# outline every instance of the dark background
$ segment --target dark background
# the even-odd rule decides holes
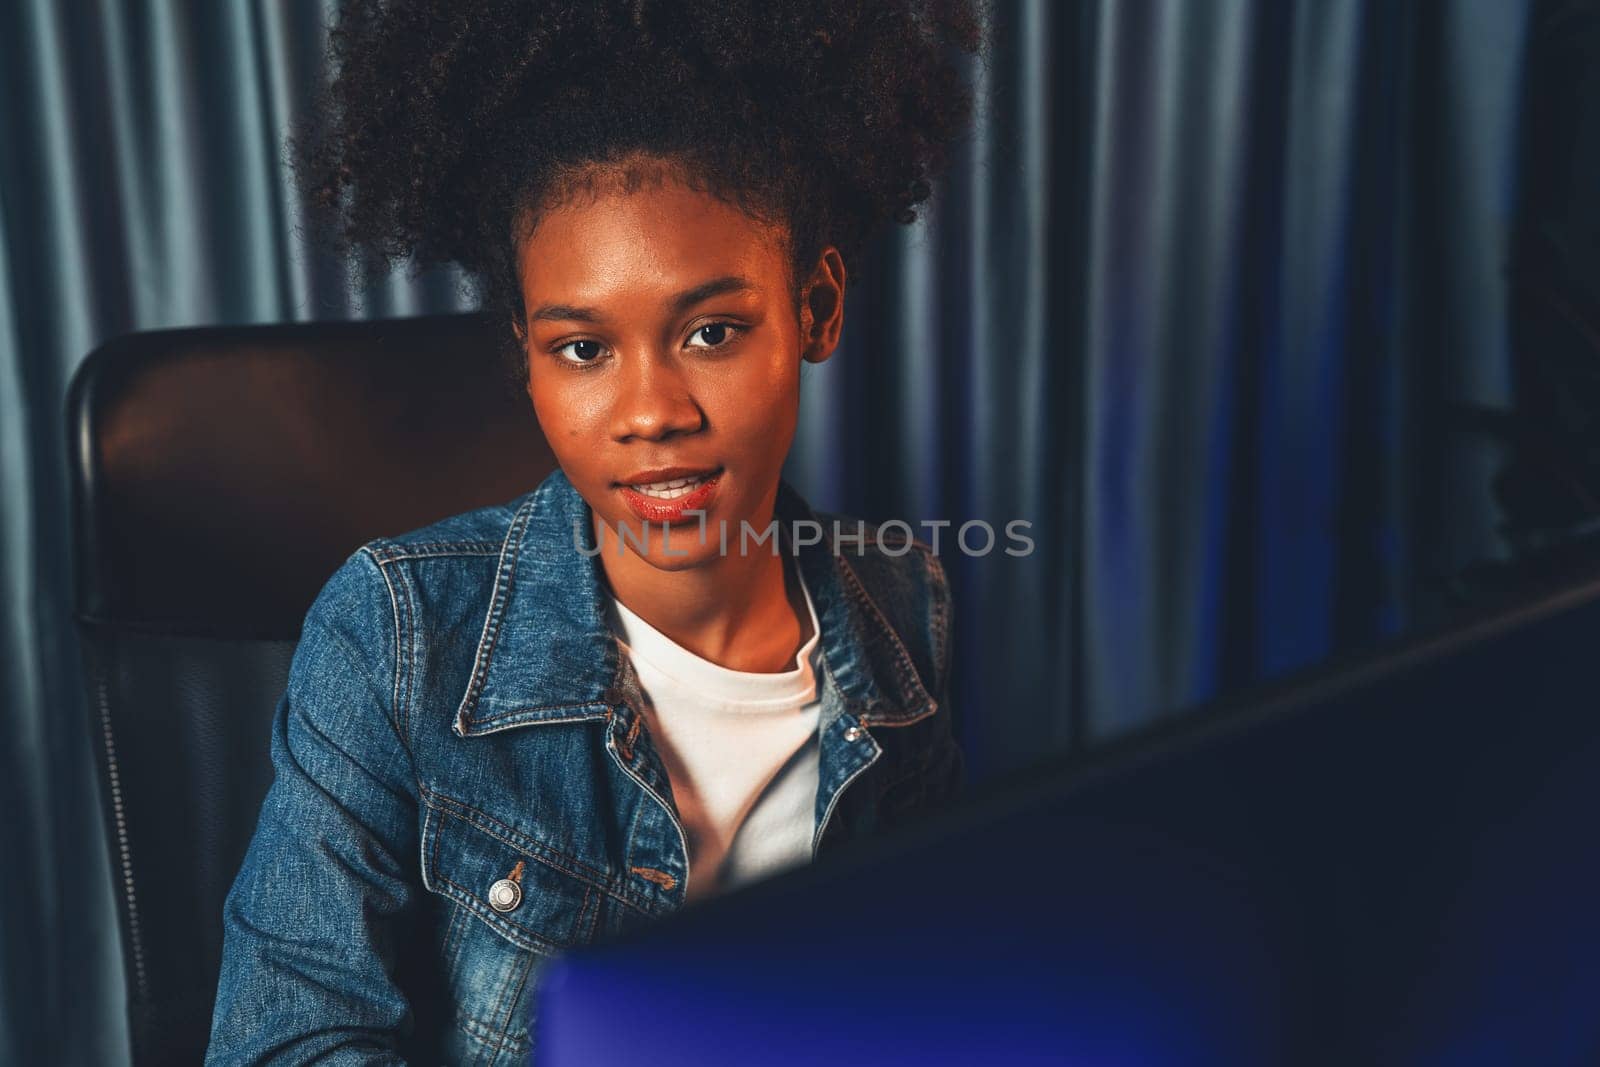
[[[1097,742],[1213,697],[1447,619],[1472,598],[1471,565],[1519,556],[1534,542],[1518,528],[1565,529],[1595,513],[1569,485],[1522,494],[1522,513],[1504,509],[1490,487],[1510,459],[1502,425],[1474,410],[1527,403],[1529,350],[1593,356],[1597,174],[1594,115],[1595,4],[1570,0],[1235,0],[998,0],[988,66],[972,68],[980,120],[924,223],[885,235],[852,277],[844,351],[808,373],[789,478],[816,507],[875,519],[948,520],[940,546],[955,589],[956,705],[975,777],[995,779],[1045,753]],[[457,275],[346,271],[307,248],[281,142],[321,77],[325,2],[277,0],[21,1],[0,5],[0,744],[0,1062],[119,1062],[126,1054],[111,892],[72,622],[63,401],[75,365],[102,340],[129,331],[188,325],[408,315],[472,307]],[[975,558],[953,548],[954,527],[985,520],[1001,535],[995,552]],[[1030,522],[1031,555],[1006,556],[1005,524]]]

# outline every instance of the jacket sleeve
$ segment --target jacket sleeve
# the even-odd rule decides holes
[[[394,1064],[403,1062],[397,1047],[412,1026],[411,1006],[394,979],[396,925],[416,906],[417,804],[414,771],[395,717],[396,637],[389,581],[372,555],[362,548],[328,581],[310,610],[291,662],[288,684],[274,717],[271,753],[275,774],[244,861],[225,903],[223,956],[206,1064],[270,1063]]]

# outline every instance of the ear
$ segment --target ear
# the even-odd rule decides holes
[[[823,363],[836,351],[842,331],[846,271],[840,254],[834,246],[828,246],[823,251],[814,270],[802,289],[800,305],[801,357],[809,362]]]

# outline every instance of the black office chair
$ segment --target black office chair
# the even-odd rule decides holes
[[[134,1060],[138,1065],[201,1062],[220,965],[222,904],[249,840],[271,774],[268,754],[270,726],[305,612],[325,581],[352,551],[370,537],[406,531],[453,513],[513,498],[537,485],[555,466],[529,404],[504,375],[491,325],[478,315],[447,315],[405,320],[158,331],[119,338],[91,353],[73,378],[68,413],[74,471],[76,606],[116,886]]]

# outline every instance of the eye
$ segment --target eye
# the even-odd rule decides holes
[[[732,339],[743,327],[727,322],[712,322],[697,328],[690,336],[689,347],[705,347],[709,348],[720,347]],[[697,340],[704,343],[696,343]]]
[[[576,340],[561,346],[554,351],[558,355],[571,351],[572,358],[566,361],[582,365],[594,362],[601,353],[602,347],[599,342],[591,340]]]

